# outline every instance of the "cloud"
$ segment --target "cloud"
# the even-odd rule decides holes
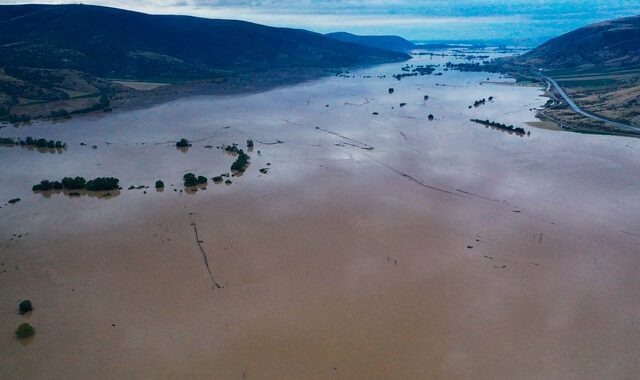
[[[323,32],[342,30],[364,34],[400,34],[411,39],[513,39],[540,38],[560,34],[592,22],[640,13],[640,0],[464,0],[430,0],[417,2],[413,0],[84,0],[86,4],[105,5],[157,14],[179,14],[215,18],[238,19],[276,26],[302,28]],[[25,0],[34,3],[60,3],[60,0]],[[10,4],[13,0],[0,0],[0,4]]]

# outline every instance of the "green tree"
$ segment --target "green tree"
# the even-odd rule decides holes
[[[29,324],[27,323],[23,323],[18,326],[18,327],[15,332],[17,338],[19,339],[23,339],[28,338],[34,335],[35,333],[35,328]]]
[[[24,300],[20,302],[19,307],[19,313],[22,315],[27,313],[33,310],[33,308],[32,304],[30,300]]]

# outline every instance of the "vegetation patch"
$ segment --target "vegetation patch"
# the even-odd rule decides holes
[[[15,332],[17,339],[25,339],[31,337],[35,334],[35,328],[29,324],[27,323],[23,323],[18,326],[18,327]]]
[[[50,117],[53,119],[67,119],[71,118],[71,114],[67,111],[63,109],[61,109],[57,111],[51,111],[50,113]]]
[[[79,190],[84,189],[88,191],[107,191],[120,189],[119,184],[119,179],[112,177],[99,177],[88,181],[79,176],[74,178],[70,177],[65,177],[60,181],[55,181],[43,180],[38,184],[33,186],[33,191],[42,191],[66,189],[69,190]]]
[[[482,98],[482,99],[474,101],[474,102],[473,106],[469,106],[469,109],[473,108],[471,107],[476,107],[476,108],[482,105],[485,105],[487,101],[487,99],[486,98]],[[489,102],[493,101],[493,96],[490,96],[488,99]]]
[[[192,146],[192,144],[186,139],[185,138],[181,138],[177,143],[176,141],[176,147],[179,148],[187,148]]]
[[[19,307],[19,311],[20,315],[23,315],[33,310],[33,308],[32,304],[30,300],[24,300],[20,302]]]
[[[225,147],[224,146],[224,150],[230,153],[238,155],[236,159],[231,166],[231,170],[237,172],[244,172],[249,163],[250,156],[245,153],[242,149],[238,148],[237,144],[233,144]]]
[[[512,125],[508,125],[500,123],[494,121],[474,119],[471,119],[471,121],[489,127],[491,127],[496,129],[514,133],[520,135],[530,134],[530,132],[525,131],[522,127],[515,127]]]
[[[86,190],[91,191],[103,191],[114,190],[119,189],[119,179],[112,177],[99,177],[95,179],[88,181],[85,186]]]
[[[412,77],[419,76],[428,75],[432,74],[435,70],[435,65],[410,65],[408,64],[400,69],[404,72],[392,76],[399,81],[400,80],[406,77]]]
[[[40,148],[53,148],[62,149],[66,148],[66,144],[60,141],[48,140],[43,138],[39,138],[27,137],[23,140],[3,137],[0,137],[0,144],[9,145],[32,146]]]
[[[192,173],[188,173],[183,176],[184,186],[187,187],[193,187],[202,184],[206,184],[208,180],[207,179],[206,177],[202,176],[196,176],[196,175]]]
[[[55,190],[59,190],[63,189],[63,184],[59,181],[55,181],[43,180],[38,184],[33,186],[32,189],[34,191],[44,191]]]
[[[445,70],[452,70],[464,72],[478,72],[501,73],[505,70],[499,65],[488,62],[478,63],[457,63],[447,62],[445,65]]]

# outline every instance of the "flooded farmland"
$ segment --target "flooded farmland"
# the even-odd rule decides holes
[[[434,74],[393,79],[405,63],[377,66],[257,94],[185,98],[143,109],[0,129],[1,137],[40,137],[66,142],[65,151],[42,152],[24,147],[0,146],[0,302],[7,306],[29,297],[36,309],[29,319],[39,331],[28,346],[16,344],[13,336],[18,320],[15,309],[0,307],[0,365],[23,378],[134,378],[297,379],[369,378],[442,379],[578,379],[633,378],[640,363],[639,341],[640,197],[640,150],[637,139],[571,133],[551,128],[534,128],[536,110],[547,102],[542,88],[519,85],[496,74],[442,70],[445,62],[460,58],[423,55],[408,61],[408,65],[438,65]],[[41,179],[119,177],[122,189],[108,196],[32,192]],[[229,176],[230,184],[214,184],[210,178],[229,172],[234,158],[218,147],[236,143],[248,152],[251,163],[243,175]],[[181,177],[190,172],[210,180],[196,192],[185,190]],[[489,120],[526,129],[520,135],[474,123],[470,119]],[[193,145],[180,151],[174,145],[183,137]],[[166,183],[163,192],[153,188],[156,179]],[[491,97],[479,107],[473,103]]]

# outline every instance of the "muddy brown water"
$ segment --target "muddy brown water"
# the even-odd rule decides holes
[[[187,98],[145,109],[0,130],[4,137],[48,137],[68,143],[64,153],[51,155],[20,148],[0,148],[0,264],[0,379],[18,378],[393,379],[633,379],[640,368],[640,212],[640,148],[636,139],[576,134],[532,127],[536,108],[545,104],[542,89],[480,82],[510,82],[493,74],[456,72],[397,80],[389,77],[402,65],[385,65],[354,72],[356,78],[334,77],[248,96]],[[34,194],[30,187],[43,178],[118,176],[124,189],[112,198]],[[180,192],[183,173],[212,177],[228,171],[234,158],[215,147],[233,143],[243,145],[249,137],[256,143],[248,171],[229,185],[211,183],[194,193]],[[24,319],[17,314],[18,301],[27,297],[35,307],[28,319],[37,332],[28,346],[16,343],[13,332]],[[489,119],[530,129],[532,135],[521,137],[470,123],[470,118]],[[194,142],[184,153],[167,142],[186,137]],[[470,111],[468,105],[488,95],[496,99]],[[210,278],[194,233],[194,225],[211,270]],[[152,189],[157,178],[166,182],[162,193]],[[129,186],[147,185],[150,189],[129,190]],[[424,56],[411,63],[435,62]],[[17,196],[23,200],[13,205],[4,204]]]

